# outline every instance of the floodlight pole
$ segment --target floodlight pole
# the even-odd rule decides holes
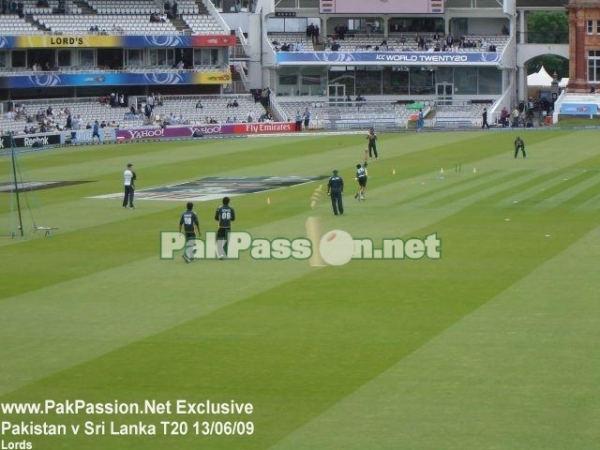
[[[24,234],[21,209],[18,184],[16,168],[16,155],[14,142],[14,138],[11,134],[10,138],[11,146],[11,159],[13,175],[14,185],[16,200],[18,214],[19,224],[19,230],[22,238]]]

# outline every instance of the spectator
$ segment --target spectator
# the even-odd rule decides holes
[[[420,109],[418,114],[417,125],[417,131],[422,131],[424,128],[424,114],[422,110],[423,109]]]
[[[517,127],[519,126],[519,122],[520,112],[517,106],[513,111],[512,114],[512,125],[513,127]]]
[[[482,114],[482,129],[486,128],[489,129],[490,127],[488,121],[488,113],[487,108],[484,108]]]
[[[506,106],[502,109],[501,113],[500,122],[502,127],[506,127],[510,124],[508,122],[509,113],[506,107]]]
[[[303,122],[304,130],[307,130],[309,127],[311,117],[311,113],[308,107],[305,107],[305,109],[302,116]]]
[[[100,143],[102,139],[101,139],[99,131],[100,129],[100,125],[98,120],[96,120],[93,125],[92,128],[92,140],[93,142],[94,138],[98,138],[98,140]]]
[[[150,103],[146,103],[146,104],[144,108],[144,114],[148,120],[152,116],[153,108],[153,107]]]

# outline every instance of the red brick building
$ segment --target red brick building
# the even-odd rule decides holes
[[[571,0],[567,6],[569,14],[569,73],[570,77],[568,87],[570,92],[588,92],[600,86],[600,0]]]

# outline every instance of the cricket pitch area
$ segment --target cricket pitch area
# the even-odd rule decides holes
[[[256,176],[254,177],[207,177],[192,181],[146,189],[136,190],[135,195],[136,200],[192,201],[208,201],[222,198],[224,196],[232,196],[269,191],[281,188],[296,186],[323,179],[323,176]],[[109,199],[122,198],[122,192],[90,197],[98,199]]]

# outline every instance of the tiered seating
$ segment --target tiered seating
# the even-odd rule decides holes
[[[198,6],[194,0],[180,0],[177,2],[178,6],[178,14],[182,15],[187,14],[198,14],[199,10]]]
[[[483,109],[490,106],[485,104],[468,104],[466,105],[438,106],[434,121],[436,127],[458,127],[462,126],[467,127],[481,126]],[[488,117],[488,122],[492,124],[492,122]]]
[[[171,113],[177,117],[183,116],[184,120],[193,125],[200,125],[210,123],[211,119],[220,124],[231,122],[239,123],[248,121],[248,116],[251,115],[255,123],[265,111],[260,103],[255,103],[253,98],[249,95],[241,96],[228,96],[224,97],[214,96],[184,97],[166,97],[164,101],[163,106],[155,110],[156,114],[160,115],[161,119],[170,117]],[[234,98],[238,101],[239,107],[227,107],[228,102],[233,102]],[[198,101],[202,104],[202,108],[197,108]]]
[[[98,27],[99,32],[104,32],[108,34],[151,35],[156,35],[177,34],[178,32],[174,25],[170,22],[150,22],[148,15],[136,15],[102,14],[88,15],[78,15],[76,22],[69,17],[60,15],[34,16],[33,20],[48,28],[54,33],[71,34],[89,34],[92,27]]]
[[[349,51],[353,52],[358,51],[375,51],[376,46],[379,51],[417,51],[417,46],[414,39],[407,38],[404,43],[398,38],[391,38],[387,39],[381,36],[360,36],[347,37],[343,40],[334,41],[341,45],[339,51]],[[334,40],[328,39],[326,42],[326,49],[331,49]],[[382,46],[384,39],[388,44]]]
[[[346,51],[350,52],[361,51],[374,51],[377,46],[379,51],[392,51],[396,52],[405,51],[419,51],[414,33],[405,35],[391,36],[387,38],[380,35],[364,35],[346,36],[344,40],[335,40],[329,37],[325,43],[326,49],[330,49],[332,44],[336,41],[340,46],[339,51]],[[459,48],[459,40],[455,40],[451,51],[455,52],[472,51],[487,51],[487,45],[495,45],[497,53],[501,53],[508,42],[508,36],[496,36],[468,35],[465,40],[475,44],[471,47]],[[433,51],[436,43],[428,36],[425,41],[426,43],[426,51]]]
[[[155,1],[149,0],[88,0],[87,4],[99,14],[136,14],[140,15],[161,14],[165,11],[157,5]]]
[[[44,32],[33,26],[24,19],[20,19],[18,15],[0,15],[0,35],[6,36],[21,35],[31,35],[44,34]]]
[[[193,34],[230,34],[230,30],[225,30],[213,16],[207,15],[197,15],[182,14],[181,17],[184,21],[191,29]]]
[[[37,7],[38,1],[36,0],[22,0],[24,4],[24,13],[30,15],[34,15],[53,14],[58,8],[58,0],[48,0],[48,7]],[[82,10],[75,4],[73,0],[65,0],[65,14],[81,14]]]
[[[264,109],[260,103],[255,103],[251,95],[243,96],[163,96],[163,106],[155,106],[154,111],[155,126],[164,120],[170,121],[171,116],[177,118],[168,126],[177,126],[181,124],[200,125],[208,124],[212,120],[219,124],[247,122],[249,114],[256,123],[264,113]],[[133,128],[146,125],[145,117],[141,114],[132,117],[129,108],[113,108],[95,99],[87,99],[79,101],[54,99],[30,101],[22,101],[19,105],[24,105],[29,116],[34,116],[41,109],[45,110],[51,105],[56,113],[54,121],[64,127],[66,124],[67,114],[59,114],[61,110],[69,109],[73,117],[81,116],[82,129],[96,120],[104,121],[108,124],[115,123],[121,128]],[[22,134],[25,127],[38,126],[37,122],[27,122],[24,117],[18,119],[8,118],[6,112],[0,119],[0,132],[5,133],[13,131],[17,134]],[[235,98],[238,103],[238,107],[227,107]],[[140,97],[137,101],[143,105],[147,99]],[[202,108],[197,107],[198,102],[202,104]]]
[[[127,127],[142,126],[144,117],[140,115],[132,120],[124,120],[125,114],[130,111],[126,108],[112,108],[100,102],[96,99],[88,99],[74,102],[70,101],[50,99],[48,100],[24,101],[22,103],[25,107],[29,116],[35,117],[36,113],[41,109],[46,110],[48,106],[52,106],[55,112],[54,121],[64,127],[66,124],[67,115],[59,113],[66,108],[70,110],[73,117],[77,116],[81,116],[81,128],[84,129],[88,123],[90,124],[97,120],[101,122],[104,121],[108,124],[115,122],[122,127]],[[17,120],[7,118],[5,113],[3,117],[0,121],[0,129],[5,132],[13,131],[18,134],[22,134],[24,127],[39,126],[36,121],[28,123],[24,118]]]
[[[279,104],[284,111],[288,120],[294,121],[298,112],[302,113],[307,106],[311,112],[311,120],[313,128],[350,128],[365,127],[390,128],[405,127],[414,112],[407,109],[406,105],[386,102],[361,103],[360,107],[354,102],[341,102],[336,105],[330,105],[326,102],[288,101],[279,100]],[[425,115],[429,112],[430,107],[428,104],[424,110]]]
[[[311,39],[307,37],[305,33],[269,33],[268,36],[269,41],[275,50],[278,52],[282,45],[287,44],[294,44],[295,47],[293,51],[297,51],[296,47],[299,43],[301,51],[314,51],[314,47]],[[278,42],[280,45],[273,44],[273,42]]]

